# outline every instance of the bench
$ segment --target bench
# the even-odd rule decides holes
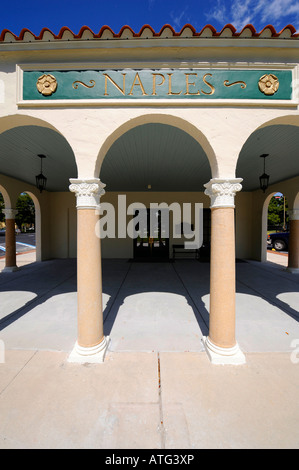
[[[177,252],[178,253],[188,254],[190,253],[195,255],[195,259],[199,259],[199,249],[195,248],[184,248],[186,247],[182,244],[183,245],[172,245],[173,257],[174,260]]]

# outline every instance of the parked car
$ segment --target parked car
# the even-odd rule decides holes
[[[280,251],[286,251],[288,250],[289,240],[289,232],[280,232],[276,233],[272,233],[268,235],[267,241],[268,245],[271,245],[275,250]]]
[[[7,229],[4,228],[0,229],[0,236],[3,235],[1,236],[5,236],[6,230]]]

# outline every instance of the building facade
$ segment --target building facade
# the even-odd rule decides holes
[[[173,258],[176,246],[186,242],[186,233],[177,229],[171,208],[177,208],[184,219],[184,207],[193,206],[189,227],[197,227],[196,207],[201,207],[202,242],[210,255],[210,314],[209,335],[204,340],[206,350],[213,363],[243,364],[245,360],[235,337],[235,258],[266,261],[267,206],[272,196],[279,191],[287,197],[290,213],[289,270],[295,274],[299,271],[299,187],[298,37],[293,27],[288,26],[278,33],[270,25],[258,34],[250,24],[237,33],[233,26],[227,25],[219,32],[209,25],[199,32],[187,24],[178,34],[167,24],[158,34],[149,26],[144,26],[138,34],[126,26],[117,34],[104,26],[97,35],[84,26],[76,36],[66,27],[57,36],[45,28],[38,37],[24,29],[18,37],[5,29],[0,36],[0,191],[4,197],[6,222],[6,270],[16,270],[14,223],[16,200],[20,193],[27,192],[35,202],[37,260],[77,257],[78,277],[78,339],[70,358],[71,362],[103,361],[108,341],[103,335],[101,258],[130,258],[148,256]],[[167,206],[168,236],[164,236],[161,221],[156,222],[157,234],[130,234],[129,226],[141,207],[149,210],[152,204]],[[47,178],[47,188],[40,193],[34,178],[41,171]],[[266,189],[260,190],[260,176],[266,172],[270,178]]]

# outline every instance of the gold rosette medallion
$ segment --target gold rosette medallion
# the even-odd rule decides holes
[[[44,95],[45,96],[49,96],[53,94],[56,91],[57,87],[57,81],[55,77],[53,75],[49,74],[44,74],[38,78],[36,85],[38,92]]]
[[[260,78],[258,83],[259,89],[260,91],[266,95],[272,95],[277,92],[277,91],[279,87],[279,81],[277,77],[273,74],[265,74]]]

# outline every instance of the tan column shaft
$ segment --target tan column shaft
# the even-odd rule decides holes
[[[106,351],[108,347],[109,339],[104,337],[103,330],[102,293],[101,255],[100,234],[98,229],[100,196],[104,193],[104,184],[97,178],[91,179],[70,179],[70,191],[76,193],[77,219],[77,229],[78,233],[77,242],[77,273],[78,313],[78,337],[74,348],[69,357],[68,361],[83,363],[87,362],[96,363],[103,362]]]
[[[211,253],[210,276],[210,314],[209,337],[213,344],[219,347],[228,348],[235,346],[236,342],[235,337],[235,248],[234,225],[234,208],[229,207],[223,208],[211,208]]]
[[[290,220],[290,225],[289,244],[288,265],[289,268],[299,269],[299,220]]]
[[[209,183],[205,184],[206,189],[205,192],[211,199],[211,249],[210,272],[210,313],[209,336],[203,338],[204,345],[207,353],[213,364],[245,364],[245,358],[238,345],[235,338],[235,246],[234,223],[234,201],[236,192],[241,190],[241,178],[227,179],[213,178]]]
[[[77,266],[78,272],[77,276],[78,286],[78,345],[84,347],[92,347],[100,343],[103,339],[102,291],[101,258],[101,247],[100,240],[96,235],[96,227],[99,217],[96,213],[96,209],[78,209],[77,213],[78,217],[78,239]]]
[[[6,219],[6,223],[5,244],[5,255],[6,267],[15,267],[16,265],[16,247],[15,226],[15,219],[9,218],[11,219]]]

